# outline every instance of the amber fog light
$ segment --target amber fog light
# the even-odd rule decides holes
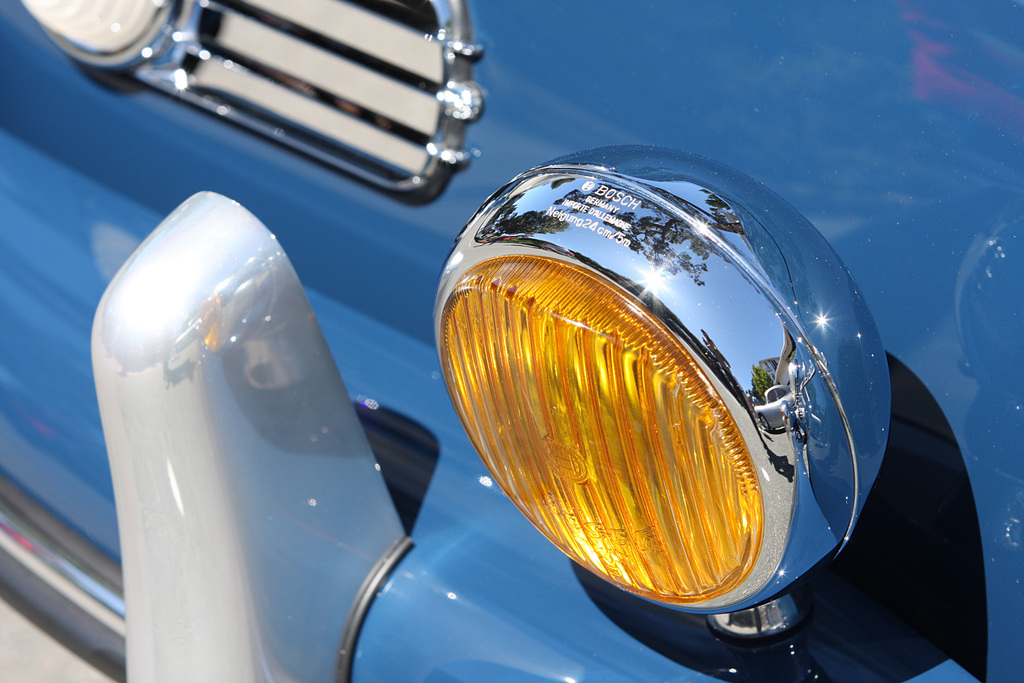
[[[697,157],[648,148],[608,148],[566,158],[523,174],[496,194],[477,212],[457,241],[441,279],[436,312],[437,340],[444,376],[460,418],[493,478],[528,519],[570,558],[619,587],[649,599],[692,611],[717,612],[746,608],[776,596],[844,545],[880,464],[888,422],[888,378],[876,330],[853,280],[820,235],[787,204],[747,177]]]
[[[602,278],[570,263],[526,255],[491,258],[468,271],[458,282],[442,313],[440,341],[444,372],[460,414],[488,468],[528,518],[563,551],[579,563],[642,596],[677,604],[721,595],[750,574],[763,536],[761,491],[751,458],[736,424],[712,385],[674,334],[627,295]]]

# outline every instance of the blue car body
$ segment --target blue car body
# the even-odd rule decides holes
[[[72,64],[17,1],[0,6],[0,471],[11,488],[70,529],[88,551],[115,567],[120,557],[113,493],[92,375],[88,341],[95,307],[114,272],[166,214],[195,191],[213,190],[241,202],[275,233],[302,279],[347,387],[367,423],[381,425],[382,409],[422,436],[429,467],[409,521],[414,545],[374,601],[363,625],[351,671],[355,681],[809,680],[815,674],[837,680],[1018,681],[1024,622],[1024,462],[1019,455],[1024,426],[1024,267],[1024,6],[1009,0],[974,3],[869,0],[822,6],[745,3],[476,2],[470,8],[483,54],[473,74],[486,95],[486,110],[468,134],[480,154],[430,203],[412,205],[153,90],[116,88]],[[893,377],[893,429],[885,468],[848,552],[811,583],[817,604],[808,626],[787,640],[754,646],[723,642],[698,622],[619,596],[572,565],[525,520],[489,478],[451,408],[434,347],[433,314],[437,275],[460,228],[492,191],[530,167],[570,152],[607,144],[654,144],[695,152],[742,170],[765,183],[803,213],[831,243],[856,278],[878,325]]]

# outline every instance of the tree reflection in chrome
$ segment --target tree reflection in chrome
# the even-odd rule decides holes
[[[713,244],[702,236],[686,221],[646,201],[640,210],[617,213],[614,218],[631,226],[625,234],[629,241],[628,248],[645,258],[653,268],[667,276],[674,276],[685,272],[699,287],[705,284],[703,275],[708,269],[707,260],[718,253]],[[567,230],[573,226],[544,210],[533,209],[520,212],[519,202],[528,195],[502,205],[488,225],[476,237],[482,241],[520,241],[529,243],[538,235],[553,235]],[[685,202],[690,211],[710,226],[731,232],[743,232],[727,203],[709,194],[708,204],[715,209],[711,214]],[[569,204],[585,204],[587,193],[575,188],[553,204],[564,208],[567,213],[576,213]],[[620,230],[614,222],[591,215],[586,217],[598,221],[611,230]]]

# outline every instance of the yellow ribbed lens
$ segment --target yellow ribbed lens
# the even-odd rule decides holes
[[[748,451],[734,421],[715,389],[682,344],[665,326],[609,282],[569,263],[540,257],[516,256],[490,259],[469,270],[457,284],[443,309],[440,333],[442,365],[457,411],[494,479],[538,529],[574,560],[630,592],[663,602],[682,604],[707,600],[728,592],[751,573],[764,536],[760,485]]]

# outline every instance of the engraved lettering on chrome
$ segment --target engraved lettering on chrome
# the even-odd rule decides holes
[[[633,242],[627,235],[632,229],[631,223],[623,217],[616,215],[621,208],[631,209],[640,206],[640,200],[620,190],[616,190],[605,185],[598,186],[592,181],[586,181],[580,190],[576,190],[549,206],[543,215],[579,228],[588,229],[603,237],[628,248]],[[586,192],[598,187],[592,194],[582,195],[581,191]]]
[[[593,195],[589,195],[585,197],[585,202],[593,207],[596,207],[597,209],[604,210],[612,214],[619,212],[620,207],[599,199]]]
[[[608,201],[620,204],[628,209],[634,209],[639,207],[641,203],[639,199],[620,190],[609,187],[605,185],[601,185],[593,194],[598,197],[602,197]]]

